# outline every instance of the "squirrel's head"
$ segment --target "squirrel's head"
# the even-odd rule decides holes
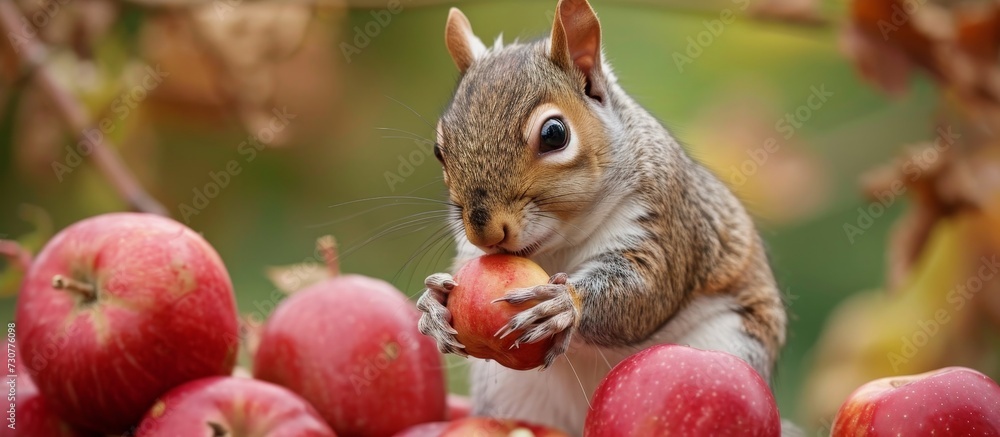
[[[531,43],[502,46],[500,41],[489,50],[473,33],[468,19],[457,9],[451,9],[446,26],[446,45],[462,75],[454,96],[439,122],[434,153],[441,162],[451,201],[459,207],[466,236],[470,242],[488,253],[505,252],[526,256],[564,244],[576,222],[600,199],[600,180],[611,163],[608,132],[596,113],[607,104],[608,76],[602,63],[600,26],[594,11],[585,0],[561,0],[558,4],[550,37]]]

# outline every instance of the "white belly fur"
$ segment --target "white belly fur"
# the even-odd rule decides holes
[[[559,359],[547,370],[516,371],[500,366],[494,362],[474,359],[471,368],[471,393],[474,405],[474,414],[494,417],[513,418],[551,426],[578,436],[583,434],[583,427],[590,399],[599,383],[612,367],[631,354],[654,344],[669,343],[688,345],[700,349],[725,351],[742,358],[753,365],[769,381],[770,364],[762,346],[744,333],[741,317],[733,310],[737,307],[730,296],[699,297],[690,303],[646,342],[630,348],[602,348],[575,342],[565,356]]]

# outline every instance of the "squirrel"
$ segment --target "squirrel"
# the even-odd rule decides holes
[[[526,328],[519,342],[529,343],[552,337],[556,342],[546,355],[543,371],[516,371],[486,360],[473,359],[470,372],[473,413],[535,422],[580,435],[593,391],[612,367],[631,354],[654,344],[671,343],[727,352],[747,361],[767,382],[785,339],[787,313],[755,224],[737,197],[711,172],[691,158],[664,126],[621,88],[602,51],[600,22],[587,0],[559,0],[550,36],[532,42],[485,45],[473,33],[469,19],[457,8],[450,9],[445,30],[446,48],[461,74],[456,91],[439,120],[433,153],[441,164],[454,219],[463,225],[456,231],[457,253],[453,268],[487,253],[507,253],[529,258],[554,275],[548,284],[508,291],[505,301],[537,300],[541,303],[512,317],[505,332]],[[455,335],[447,305],[448,292],[457,285],[450,273],[435,273],[426,278],[424,292],[418,299],[420,333],[433,337],[442,352],[467,356]]]

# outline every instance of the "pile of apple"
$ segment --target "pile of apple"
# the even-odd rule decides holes
[[[416,332],[418,313],[407,298],[386,282],[353,275],[331,277],[287,298],[266,323],[254,362],[254,378],[233,376],[241,334],[233,286],[220,257],[201,236],[174,220],[146,214],[116,213],[83,220],[58,233],[37,255],[25,277],[18,299],[16,323],[7,327],[14,342],[18,378],[9,383],[12,403],[5,429],[14,435],[35,437],[103,435],[162,436],[310,436],[359,435],[388,436],[414,424],[445,420],[445,387],[442,362],[433,341]]]
[[[7,327],[17,379],[8,379],[10,405],[3,435],[32,437],[117,435],[197,437],[460,436],[566,436],[561,430],[504,418],[469,417],[469,401],[446,393],[444,367],[433,340],[417,332],[418,311],[407,297],[385,281],[357,275],[341,275],[334,264],[328,277],[292,294],[275,309],[260,331],[251,375],[235,371],[238,348],[248,331],[240,327],[232,283],[220,257],[201,236],[174,220],[146,214],[114,213],[83,220],[58,233],[36,257],[24,279],[18,300],[16,323]],[[639,352],[615,366],[595,392],[585,426],[586,436],[705,435],[781,435],[781,420],[769,385],[745,362],[729,354],[674,345],[659,345]],[[990,379],[970,369],[951,368],[927,375],[873,382],[858,390],[838,414],[833,435],[916,435],[935,430],[966,435],[1000,435],[1000,387]],[[497,301],[507,290],[546,283],[547,273],[527,259],[492,254],[472,261],[456,273],[457,285],[447,299],[457,336],[471,355],[495,360],[514,369],[538,368],[550,343],[509,347],[517,332],[500,339],[494,335],[514,314],[535,304]]]

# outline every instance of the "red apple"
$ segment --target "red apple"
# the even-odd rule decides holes
[[[517,420],[492,418],[488,417],[467,417],[462,419],[445,422],[435,422],[422,424],[411,427],[395,435],[394,437],[466,437],[470,436],[485,437],[569,437],[564,432],[544,426]]]
[[[209,377],[186,383],[171,390],[158,399],[142,420],[135,433],[135,437],[178,436],[302,437],[335,437],[334,433],[314,408],[299,396],[284,388],[270,383],[246,378],[224,377]]]
[[[627,358],[612,369],[595,391],[585,423],[585,435],[589,437],[643,435],[779,436],[781,432],[780,416],[770,388],[754,369],[741,359],[724,352],[701,350],[684,346],[663,344],[650,347]]]
[[[552,428],[527,422],[516,420],[485,417],[469,417],[464,419],[450,422],[449,426],[443,430],[439,437],[465,437],[469,436],[484,437],[518,437],[522,436],[543,437],[570,437],[566,433]]]
[[[412,426],[401,431],[395,434],[393,437],[441,437],[444,432],[449,426],[451,422],[430,422]]]
[[[446,398],[447,413],[446,416],[448,420],[455,420],[464,418],[471,415],[472,407],[472,401],[466,396],[454,394],[448,394]]]
[[[883,378],[866,383],[853,392],[837,413],[831,433],[831,437],[852,436],[942,435],[983,436],[1000,436],[1000,386],[982,373],[964,367],[949,367],[920,374]]]
[[[89,434],[80,431],[73,428],[52,412],[38,391],[29,374],[21,369],[14,378],[7,376],[5,393],[14,397],[14,405],[12,411],[8,401],[4,424],[5,434],[11,437],[81,437]]]
[[[515,305],[505,302],[492,302],[498,298],[503,297],[510,289],[531,287],[547,283],[550,277],[543,269],[529,259],[510,255],[494,254],[473,259],[460,268],[453,278],[458,284],[448,295],[447,304],[452,316],[452,326],[458,333],[455,338],[465,346],[465,351],[471,356],[493,360],[506,367],[518,370],[528,370],[542,365],[547,352],[555,343],[552,337],[531,344],[522,344],[513,349],[514,342],[524,333],[523,329],[511,333],[501,339],[494,335],[508,323],[513,316],[535,305],[538,301],[530,301]]]
[[[417,329],[419,313],[409,299],[387,282],[357,275],[347,275],[325,280],[293,294],[280,304],[263,327],[253,366],[255,377],[290,388],[306,399],[314,406],[339,435],[389,436],[412,425],[445,419],[445,382],[441,357],[432,339],[420,334]]]
[[[40,252],[24,278],[16,310],[17,341],[23,345],[23,357],[49,407],[74,426],[119,435],[137,422],[158,396],[180,383],[207,376],[230,374],[237,352],[237,314],[231,281],[219,256],[201,236],[174,220],[150,214],[116,213],[90,218],[71,225],[52,238]]]

